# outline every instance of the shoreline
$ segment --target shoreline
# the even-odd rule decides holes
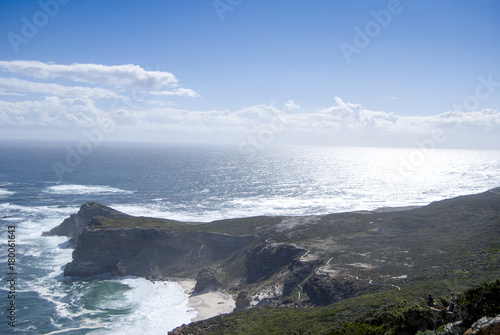
[[[193,279],[184,279],[175,281],[184,289],[184,293],[188,296],[188,307],[192,308],[197,311],[197,315],[190,322],[195,322],[211,318],[221,314],[227,314],[232,312],[235,307],[235,301],[231,295],[221,291],[203,291],[199,293],[194,293],[194,288],[197,281]]]

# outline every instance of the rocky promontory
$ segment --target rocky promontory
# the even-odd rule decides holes
[[[403,210],[364,211],[300,217],[282,216],[273,217],[262,216],[214,221],[209,223],[195,224],[164,219],[130,216],[94,202],[85,203],[79,211],[46,234],[68,236],[74,248],[73,259],[64,269],[64,275],[75,280],[97,276],[111,277],[131,275],[154,279],[177,278],[198,279],[196,290],[224,289],[235,294],[241,293],[240,306],[268,305],[275,306],[322,306],[361,295],[400,289],[405,286],[419,283],[426,278],[444,278],[454,273],[473,273],[478,263],[486,263],[498,258],[498,243],[500,235],[500,187],[483,193],[438,201],[422,207]],[[497,264],[491,266],[488,276],[500,274]]]
[[[72,214],[59,225],[47,232],[42,233],[45,236],[66,236],[73,247],[75,247],[78,237],[90,223],[92,219],[102,217],[111,218],[130,217],[126,214],[94,202],[88,202],[82,205],[78,213]]]

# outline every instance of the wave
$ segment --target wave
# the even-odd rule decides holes
[[[195,317],[197,312],[188,307],[188,299],[182,288],[177,283],[169,282],[154,282],[141,278],[128,278],[119,280],[120,284],[126,285],[129,289],[120,298],[110,299],[102,299],[100,304],[96,307],[103,309],[122,310],[125,308],[131,308],[131,311],[125,315],[120,315],[112,319],[111,328],[94,331],[89,333],[94,335],[101,334],[126,334],[135,335],[162,334],[173,329],[181,324],[188,323]]]
[[[1,203],[0,212],[8,218],[16,217],[20,235],[17,247],[19,261],[23,263],[23,287],[18,290],[30,301],[26,304],[27,312],[38,316],[40,306],[51,306],[47,312],[39,312],[51,319],[50,323],[34,325],[38,321],[29,319],[30,326],[22,329],[26,334],[46,333],[55,334],[70,333],[107,334],[156,334],[165,333],[183,323],[188,323],[196,316],[196,312],[187,306],[187,296],[178,284],[169,282],[152,282],[142,278],[127,278],[112,280],[103,280],[75,282],[66,282],[62,276],[62,267],[70,261],[73,249],[59,248],[67,239],[57,236],[41,237],[42,232],[60,223],[71,213],[75,213],[79,209],[74,207],[42,206],[28,206],[6,203]],[[0,288],[0,294],[6,292]]]
[[[78,207],[66,206],[26,206],[9,203],[0,203],[0,213],[2,213],[1,219],[22,220],[26,220],[30,218],[34,218],[39,217],[49,218],[53,220],[52,224],[56,225],[61,223],[66,217],[78,211]],[[46,222],[44,228],[47,229],[47,224]]]
[[[53,194],[72,195],[76,195],[99,194],[103,195],[118,194],[133,194],[133,191],[125,190],[108,186],[92,185],[83,185],[70,184],[66,185],[59,185],[47,187],[43,192]]]
[[[124,204],[109,204],[110,207],[130,215],[151,217],[189,222],[209,222],[217,220],[246,217],[250,217],[258,215],[281,216],[293,216],[316,215],[363,210],[374,210],[381,207],[399,207],[411,205],[425,205],[431,202],[424,198],[422,201],[410,202],[403,200],[389,201],[381,196],[373,199],[368,196],[341,195],[326,197],[319,197],[315,196],[305,197],[265,196],[241,197],[213,200],[215,199],[204,199],[194,203],[177,203],[164,200],[160,198],[153,199],[154,203]]]
[[[5,198],[12,196],[12,195],[16,193],[14,191],[10,191],[6,189],[0,188],[0,199]]]

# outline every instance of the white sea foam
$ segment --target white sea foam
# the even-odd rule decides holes
[[[57,220],[70,214],[74,213],[78,211],[78,207],[71,207],[49,206],[25,206],[9,203],[0,203],[0,208],[2,211],[2,213],[17,214],[27,215],[34,214],[45,216],[54,220]]]
[[[70,213],[74,213],[78,208],[41,206],[33,207],[5,203],[0,205],[0,210],[4,213],[15,215],[24,214],[24,218],[16,222],[16,254],[20,264],[23,283],[17,290],[24,293],[36,292],[39,297],[52,303],[58,317],[72,319],[93,313],[76,305],[70,305],[65,301],[71,292],[70,288],[59,280],[62,273],[62,266],[71,261],[72,249],[64,249],[58,247],[68,239],[60,236],[42,237],[41,233],[61,223]]]
[[[196,316],[196,312],[187,307],[187,296],[178,284],[167,282],[153,282],[140,278],[129,278],[113,281],[128,288],[122,295],[123,290],[112,291],[117,287],[115,285],[108,291],[110,281],[98,281],[65,283],[61,281],[62,266],[71,261],[72,249],[62,249],[58,246],[66,241],[66,237],[42,237],[41,233],[60,223],[70,214],[76,212],[78,208],[40,206],[30,207],[5,203],[0,205],[0,210],[7,215],[12,215],[24,213],[24,217],[15,225],[18,236],[18,257],[25,261],[22,268],[28,271],[45,275],[27,275],[27,271],[23,277],[23,287],[18,290],[22,294],[36,292],[39,297],[52,303],[54,310],[52,324],[56,329],[53,334],[63,333],[69,328],[68,324],[79,326],[72,329],[84,329],[93,334],[162,334],[184,323],[188,323]]]
[[[7,190],[7,189],[0,188],[0,199],[5,198],[12,196],[12,195],[16,193],[15,192]]]
[[[45,193],[58,194],[86,195],[89,194],[133,194],[133,191],[125,190],[108,186],[92,185],[83,185],[70,184],[66,185],[58,185],[47,187],[44,191]]]
[[[118,316],[113,320],[108,329],[102,329],[89,333],[94,335],[107,334],[141,335],[158,334],[164,334],[183,323],[189,323],[191,319],[196,316],[196,312],[188,307],[188,302],[187,297],[183,290],[177,283],[167,282],[152,282],[142,278],[128,278],[119,281],[132,289],[124,293],[125,301],[118,301],[112,299],[111,301],[103,300],[99,307],[102,308],[122,308],[127,307],[132,308],[132,312],[124,316]]]
[[[130,215],[137,216],[143,216],[181,221],[186,222],[208,222],[221,219],[242,217],[243,216],[254,216],[256,212],[247,211],[238,209],[232,210],[225,209],[221,206],[213,209],[209,208],[204,208],[200,209],[201,206],[187,207],[189,206],[180,206],[167,202],[163,204],[150,204],[132,205],[112,204],[110,207]]]

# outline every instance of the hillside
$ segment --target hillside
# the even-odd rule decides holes
[[[468,286],[500,277],[500,187],[480,194],[464,196],[435,202],[423,207],[406,209],[391,209],[299,217],[255,217],[223,220],[200,224],[194,224],[168,220],[120,215],[108,208],[111,215],[101,212],[87,221],[84,230],[79,220],[80,234],[66,230],[64,235],[73,237],[77,235],[73,261],[66,266],[64,274],[75,279],[96,276],[115,276],[132,275],[158,279],[175,277],[198,278],[207,283],[214,283],[233,294],[244,292],[247,297],[241,309],[251,305],[266,306],[205,321],[220,324],[241,318],[262,320],[260,324],[266,324],[266,319],[279,328],[275,334],[287,333],[286,328],[299,329],[306,320],[314,320],[318,329],[326,329],[323,324],[341,323],[370,309],[392,303],[398,299],[420,301],[430,292],[446,296],[453,291],[462,291]],[[88,211],[94,207],[107,208],[99,204],[87,203],[73,218],[88,217]],[[318,307],[312,309],[282,307]]]

